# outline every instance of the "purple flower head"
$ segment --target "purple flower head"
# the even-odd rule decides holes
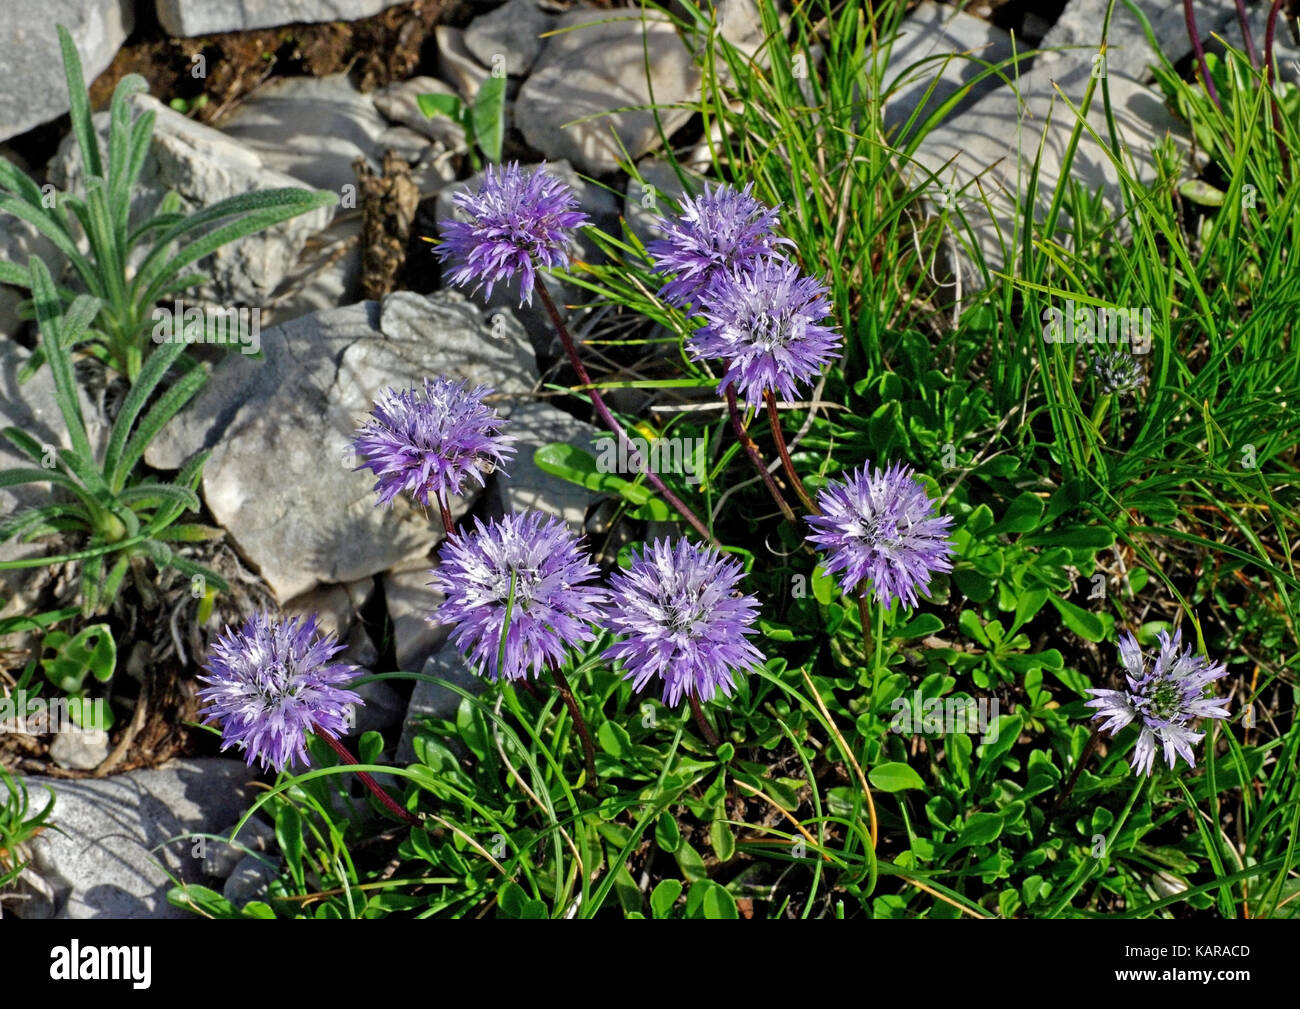
[[[566,184],[546,172],[544,163],[529,175],[515,161],[504,167],[489,165],[477,193],[461,192],[453,196],[453,203],[471,218],[467,221],[451,219],[441,225],[442,242],[433,250],[443,261],[450,259],[456,267],[449,277],[451,284],[462,287],[474,281],[474,291],[484,285],[490,298],[495,282],[511,280],[517,272],[520,276],[520,305],[531,302],[537,265],[549,268],[568,266],[569,230],[585,223],[589,216],[577,210],[578,200]]]
[[[296,758],[310,766],[306,745],[306,734],[321,731],[339,738],[349,729],[348,708],[363,701],[357,693],[341,687],[362,672],[351,664],[328,661],[344,647],[328,635],[317,640],[317,616],[276,620],[264,612],[253,615],[238,632],[228,627],[212,645],[206,671],[211,675],[198,678],[209,686],[199,691],[210,724],[221,722],[223,751],[234,744],[246,751],[248,766],[260,758],[262,768],[273,767],[279,773]]]
[[[441,378],[425,380],[423,391],[386,389],[380,394],[370,418],[359,431],[353,445],[364,461],[357,469],[368,468],[378,477],[375,486],[379,504],[390,504],[400,491],[408,492],[422,507],[428,507],[431,496],[436,504],[449,502],[451,495],[463,493],[470,477],[483,486],[485,473],[505,463],[507,455],[513,454],[512,438],[497,433],[505,421],[482,400],[493,391],[484,385],[468,391],[467,383]]]
[[[711,190],[707,182],[702,196],[682,199],[680,213],[675,219],[662,219],[659,226],[666,237],[650,243],[647,249],[660,273],[675,275],[658,293],[669,303],[680,306],[699,299],[719,276],[732,270],[747,268],[760,258],[778,254],[778,246],[794,244],[789,240],[772,236],[780,214],[777,209],[767,207],[751,196],[752,182],[739,191],[724,183]]]
[[[718,277],[701,303],[700,312],[706,321],[688,343],[694,357],[725,360],[728,368],[718,387],[721,394],[732,385],[748,404],[757,406],[769,389],[784,399],[794,399],[799,383],[813,383],[824,365],[837,356],[840,337],[834,328],[820,324],[832,311],[825,287],[815,279],[802,275],[796,264],[779,259],[768,258]]]
[[[1173,769],[1177,755],[1182,755],[1189,765],[1196,765],[1192,748],[1205,734],[1191,730],[1191,723],[1198,718],[1226,718],[1229,698],[1205,697],[1206,685],[1228,673],[1224,664],[1212,664],[1205,657],[1193,656],[1190,648],[1181,651],[1181,630],[1171,638],[1165,631],[1159,632],[1160,649],[1150,670],[1133,634],[1125,634],[1120,638],[1119,651],[1128,684],[1128,690],[1089,689],[1094,698],[1085,705],[1099,709],[1093,719],[1106,718],[1100,729],[1113,735],[1136,719],[1141,727],[1132,758],[1132,768],[1151,776],[1158,742],[1162,746],[1169,768]]]
[[[604,652],[603,658],[618,660],[639,691],[653,676],[663,680],[663,702],[674,707],[684,694],[710,701],[718,690],[730,697],[736,672],[748,672],[765,660],[761,652],[748,640],[759,607],[755,598],[735,590],[743,575],[742,565],[712,549],[680,539],[674,544],[661,539],[634,555],[627,568],[611,576],[612,597],[605,626],[624,637]]]
[[[463,531],[444,542],[432,585],[446,595],[434,619],[455,626],[450,638],[482,676],[486,667],[489,677],[515,680],[537,675],[546,663],[562,663],[570,646],[595,639],[590,625],[600,619],[607,592],[589,583],[598,570],[580,547],[579,539],[562,520],[535,511],[490,522],[486,527],[476,518],[476,531]],[[510,607],[503,666],[498,669],[498,654]]]
[[[932,574],[951,570],[952,545],[947,537],[953,517],[938,515],[936,506],[910,468],[896,464],[883,471],[866,462],[842,481],[832,481],[819,493],[817,502],[823,514],[806,519],[815,531],[806,538],[825,552],[827,573],[843,572],[841,583],[847,593],[862,591],[868,582],[875,600],[889,610],[895,602],[903,602],[910,608],[916,605],[918,591],[926,594]]]

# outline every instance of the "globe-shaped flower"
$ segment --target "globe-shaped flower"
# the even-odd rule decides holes
[[[744,269],[719,275],[702,299],[699,312],[707,322],[693,335],[688,345],[695,358],[722,359],[728,367],[719,385],[720,394],[733,385],[749,405],[759,405],[766,390],[786,399],[794,398],[800,383],[814,383],[824,365],[837,356],[840,337],[834,328],[822,324],[831,311],[826,288],[815,279],[802,275],[797,265],[782,259],[766,258]]]
[[[564,662],[568,647],[595,639],[590,625],[600,619],[607,592],[589,583],[598,570],[581,548],[578,537],[560,520],[537,511],[512,515],[485,525],[476,518],[474,532],[464,531],[444,542],[432,585],[446,596],[433,620],[455,625],[450,637],[479,673],[514,680],[538,675],[544,664]],[[503,629],[505,634],[504,665],[497,666]]]
[[[545,171],[545,164],[528,174],[515,162],[505,166],[489,166],[477,193],[464,191],[453,196],[453,203],[469,217],[468,221],[453,219],[441,224],[442,243],[433,250],[443,260],[451,260],[455,267],[448,280],[457,287],[474,283],[474,291],[484,285],[489,298],[495,283],[520,275],[520,305],[531,302],[537,265],[549,268],[568,266],[569,230],[587,222],[588,216],[577,209],[578,200],[568,186]]]
[[[484,385],[469,391],[466,383],[440,378],[425,381],[423,391],[386,389],[381,393],[369,419],[358,432],[353,446],[364,461],[357,469],[369,468],[377,477],[375,488],[379,504],[390,504],[399,492],[407,492],[423,507],[428,507],[431,496],[436,503],[447,503],[452,495],[463,493],[470,478],[483,485],[484,473],[503,463],[514,450],[510,437],[498,433],[505,421],[482,401],[493,391]]]
[[[1133,355],[1125,351],[1101,352],[1092,358],[1091,369],[1105,393],[1120,394],[1134,391],[1147,381],[1141,366]]]
[[[605,658],[618,661],[639,691],[654,677],[662,680],[664,702],[673,707],[687,694],[708,702],[719,691],[730,697],[736,673],[750,672],[765,658],[748,639],[759,607],[756,600],[735,590],[743,575],[741,564],[711,548],[695,545],[682,538],[674,544],[660,539],[633,556],[627,568],[611,577],[612,595],[605,626],[623,637],[603,653]]]
[[[752,182],[740,191],[724,184],[711,189],[706,182],[703,195],[681,200],[679,216],[660,220],[659,227],[665,237],[651,242],[647,249],[658,270],[674,277],[658,292],[669,303],[680,306],[699,299],[717,277],[734,269],[746,269],[761,257],[777,255],[779,246],[794,244],[789,240],[772,235],[779,216],[778,210],[767,207],[751,196]]]
[[[831,481],[818,495],[817,503],[823,514],[806,518],[815,531],[807,540],[826,552],[825,565],[829,573],[841,572],[841,584],[848,593],[864,591],[868,585],[875,600],[889,610],[898,600],[913,608],[919,592],[926,593],[933,573],[950,571],[952,547],[948,537],[952,516],[938,516],[936,506],[910,468],[896,464],[883,471],[866,463],[840,481]]]
[[[278,620],[264,612],[253,615],[239,631],[229,628],[213,643],[205,670],[210,674],[198,679],[209,685],[198,692],[209,724],[220,722],[223,750],[236,745],[245,751],[249,767],[258,758],[264,770],[270,765],[278,772],[296,758],[309,765],[306,743],[307,733],[322,732],[338,738],[348,732],[348,708],[364,703],[358,694],[342,686],[362,672],[351,664],[328,661],[344,647],[328,635],[318,639],[316,615]]]
[[[1134,636],[1128,633],[1120,638],[1119,651],[1128,684],[1128,690],[1089,689],[1094,698],[1085,705],[1099,709],[1093,719],[1107,719],[1099,728],[1113,735],[1135,719],[1141,728],[1132,757],[1132,768],[1151,776],[1158,743],[1162,746],[1168,766],[1172,769],[1179,754],[1193,767],[1195,762],[1192,746],[1205,735],[1189,728],[1197,718],[1226,718],[1229,698],[1205,697],[1206,685],[1228,673],[1224,664],[1212,664],[1204,657],[1193,655],[1190,648],[1181,651],[1181,630],[1171,638],[1165,631],[1159,632],[1160,650],[1150,668]]]

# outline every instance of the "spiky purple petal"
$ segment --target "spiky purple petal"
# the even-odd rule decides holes
[[[796,264],[780,259],[767,258],[718,276],[700,302],[700,313],[707,322],[689,340],[688,347],[695,358],[722,359],[728,367],[719,385],[720,394],[733,385],[745,402],[756,407],[767,390],[784,399],[794,399],[800,384],[814,383],[827,362],[839,356],[840,335],[833,327],[822,324],[832,310],[825,287],[815,279],[803,275]]]
[[[341,686],[362,672],[351,664],[328,661],[344,648],[329,635],[317,638],[317,616],[278,620],[263,612],[254,615],[238,630],[228,628],[211,646],[205,675],[197,678],[208,686],[198,692],[209,724],[221,723],[222,751],[234,745],[245,751],[248,766],[258,759],[264,769],[271,766],[279,773],[296,758],[309,765],[305,737],[318,730],[339,738],[348,731],[350,706],[364,703],[358,694]]]
[[[454,626],[450,638],[482,676],[515,680],[538,675],[545,663],[563,664],[569,648],[595,638],[591,625],[601,619],[607,592],[589,583],[599,571],[580,546],[579,538],[559,519],[536,511],[510,515],[486,525],[476,518],[474,532],[462,531],[444,543],[432,585],[446,596],[435,617],[436,622]],[[498,668],[498,655],[509,604],[510,608],[503,664]]]
[[[537,267],[567,267],[572,229],[587,222],[589,216],[578,210],[578,199],[564,182],[547,173],[545,163],[530,173],[524,172],[516,161],[506,166],[489,166],[477,192],[463,191],[452,197],[454,205],[468,216],[468,220],[450,219],[441,225],[442,242],[433,250],[444,261],[450,260],[455,268],[447,279],[455,286],[474,285],[475,292],[484,285],[489,298],[496,283],[520,277],[520,305],[531,302]]]
[[[874,599],[888,609],[900,601],[914,608],[919,593],[927,593],[932,575],[951,570],[952,545],[948,537],[953,517],[938,514],[936,503],[927,495],[924,485],[909,468],[896,463],[885,470],[874,469],[867,462],[840,481],[829,482],[816,499],[822,514],[806,518],[815,531],[806,538],[825,553],[826,571],[840,574],[845,593],[856,593],[869,586]]]
[[[406,492],[423,507],[449,501],[452,496],[463,493],[471,479],[483,486],[484,473],[504,464],[507,456],[513,453],[512,438],[498,433],[505,421],[482,401],[493,391],[484,385],[469,391],[466,383],[439,378],[425,381],[423,391],[386,389],[380,395],[369,420],[359,431],[353,445],[364,461],[357,469],[368,468],[378,477],[375,486],[379,504],[389,504],[401,492]]]
[[[749,640],[758,609],[758,601],[735,588],[745,575],[739,562],[712,549],[680,539],[674,545],[662,539],[634,554],[627,568],[611,576],[612,596],[606,627],[623,637],[603,653],[604,657],[618,662],[639,691],[654,677],[662,681],[664,703],[674,706],[687,694],[708,702],[719,692],[730,697],[737,673],[750,672],[765,658]]]
[[[1168,765],[1172,770],[1179,755],[1190,765],[1195,766],[1193,746],[1205,735],[1189,727],[1197,718],[1226,718],[1229,698],[1206,697],[1205,690],[1209,684],[1227,673],[1226,666],[1209,662],[1207,658],[1193,655],[1190,648],[1182,649],[1181,630],[1176,630],[1172,638],[1164,631],[1159,632],[1160,649],[1149,672],[1146,659],[1132,633],[1123,635],[1119,643],[1119,651],[1128,686],[1127,690],[1089,689],[1094,698],[1085,704],[1098,710],[1093,719],[1103,719],[1099,729],[1112,735],[1136,720],[1139,725],[1139,735],[1132,757],[1132,768],[1150,777],[1158,747],[1162,748]]]
[[[777,209],[767,207],[752,196],[752,182],[739,191],[725,183],[712,188],[706,182],[703,195],[681,200],[679,213],[675,218],[659,220],[659,228],[664,237],[650,243],[647,249],[659,272],[673,277],[658,293],[670,303],[679,306],[698,301],[717,277],[734,269],[746,269],[761,257],[778,255],[780,246],[794,243],[772,235],[780,216]]]

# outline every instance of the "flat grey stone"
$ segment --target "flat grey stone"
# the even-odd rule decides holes
[[[20,305],[23,299],[24,292],[9,285],[0,284],[0,339],[10,339],[19,334],[25,323],[21,318],[19,312]]]
[[[299,23],[316,23],[336,21],[352,21],[367,18],[409,0],[156,0],[157,18],[170,35],[184,37],[250,30]]]
[[[491,487],[490,508],[499,516],[538,510],[561,518],[576,530],[583,529],[588,508],[598,495],[582,487],[545,472],[534,461],[535,451],[554,442],[577,446],[597,456],[597,428],[545,402],[527,402],[516,405],[506,431],[515,438],[516,453],[504,471],[496,472]]]
[[[319,585],[295,597],[284,604],[283,611],[286,616],[304,616],[316,614],[318,633],[332,635],[338,640],[346,640],[361,610],[373,595],[375,583],[373,578],[368,577],[345,584]]]
[[[134,27],[134,0],[43,0],[38,6],[9,1],[0,6],[0,140],[5,140],[58,117],[69,110],[67,87],[56,26],[67,26],[80,56],[87,86],[108,66]]]
[[[347,640],[345,649],[339,655],[340,661],[348,662],[364,670],[378,671],[377,663],[379,658],[379,652],[374,642],[363,626],[359,623],[352,628]]]
[[[1014,54],[1010,35],[993,24],[958,10],[925,0],[904,19],[890,51],[886,80],[891,92],[885,103],[884,119],[887,132],[897,130],[916,112],[916,126],[921,125],[930,114],[985,70],[981,62],[996,64]],[[982,96],[1002,86],[1001,80],[994,75],[970,87],[966,95],[948,115],[948,120],[953,121]],[[933,91],[927,101],[926,94],[933,83]],[[934,59],[954,54],[951,60]]]
[[[579,10],[562,15],[555,29],[564,32],[550,37],[518,95],[514,120],[530,145],[550,159],[567,159],[581,172],[600,175],[617,169],[622,154],[611,128],[633,160],[659,146],[660,135],[654,112],[640,107],[650,103],[652,82],[654,103],[664,106],[693,101],[698,93],[700,74],[689,49],[669,22],[647,11],[644,29],[641,20],[611,20],[606,12]],[[691,117],[689,108],[659,108],[659,121],[669,137]],[[651,83],[644,72],[647,49]]]
[[[405,571],[391,571],[384,574],[383,584],[387,608],[392,627],[397,665],[401,670],[417,670],[422,668],[429,656],[445,639],[449,629],[430,619],[435,616],[444,596],[431,586],[432,576],[430,568],[437,564],[435,558],[416,568]],[[515,406],[513,413],[523,409],[525,404]]]
[[[716,14],[718,34],[745,55],[758,58],[763,64],[767,62],[762,47],[764,36],[761,16],[755,0],[714,0],[712,5]],[[726,68],[724,63],[720,69],[725,72]],[[787,20],[783,15],[782,24]]]
[[[1092,67],[1083,63],[1061,78],[1053,66],[1037,65],[1020,80],[1020,94],[1006,87],[984,97],[957,120],[944,122],[926,136],[916,153],[916,164],[909,165],[910,183],[929,185],[935,205],[947,198],[953,222],[959,210],[966,215],[986,263],[993,269],[1002,266],[1002,241],[1009,245],[1021,220],[1018,197],[1026,188],[1040,142],[1044,147],[1038,176],[1036,219],[1041,219],[1059,178],[1076,118],[1055,93],[1057,85],[1077,108],[1087,88]],[[1146,182],[1153,177],[1150,152],[1165,135],[1185,141],[1186,129],[1168,113],[1160,96],[1144,86],[1111,71],[1108,82],[1119,138],[1135,160],[1137,177]],[[1069,174],[1088,191],[1100,190],[1105,207],[1117,213],[1120,203],[1119,176],[1106,151],[1083,132]],[[1089,111],[1089,121],[1098,136],[1107,137],[1103,103],[1097,94]],[[973,254],[965,227],[952,226],[964,256]],[[938,177],[925,184],[923,169]],[[1044,138],[1044,126],[1050,111],[1052,120]],[[1059,228],[1070,227],[1063,215]]]
[[[40,234],[34,226],[19,218],[0,212],[0,259],[26,270],[31,258],[41,258],[53,276],[59,276],[63,268],[63,256],[50,241]],[[19,315],[19,304],[28,293],[24,290],[0,283],[0,338],[17,336],[27,324]]]
[[[28,920],[46,920],[54,918],[60,907],[60,897],[53,884],[32,870],[29,866],[21,871],[16,881],[10,884],[0,896],[0,913],[8,906],[14,909],[14,917]]]
[[[489,69],[480,65],[465,45],[464,31],[445,25],[437,25],[434,30],[438,54],[438,69],[445,80],[454,85],[461,98],[467,102],[473,102],[483,82],[490,74]]]
[[[377,165],[382,155],[379,140],[388,126],[370,97],[358,91],[344,73],[321,77],[279,77],[267,83],[242,102],[238,110],[221,124],[224,134],[256,152],[263,163],[271,170],[303,180],[308,185],[343,195],[343,186],[358,184],[352,162],[360,156]]]
[[[412,692],[395,758],[396,764],[409,764],[416,759],[413,744],[414,736],[421,731],[423,719],[440,719],[454,721],[462,698],[459,694],[445,686],[418,679]],[[481,693],[486,687],[488,680],[477,675],[454,646],[447,643],[428,658],[422,670],[423,674],[447,681],[475,694]]]
[[[373,681],[350,688],[361,696],[363,704],[354,706],[352,726],[347,735],[350,739],[370,731],[384,731],[397,725],[402,721],[406,706],[405,699],[386,681]]]
[[[240,860],[228,877],[223,888],[223,896],[239,909],[251,901],[265,898],[273,881],[279,876],[282,863],[280,856],[265,856],[247,855]]]
[[[370,97],[379,113],[392,122],[402,125],[444,145],[448,150],[463,151],[467,149],[463,129],[450,118],[443,116],[428,117],[419,109],[418,96],[425,94],[456,95],[456,90],[438,78],[422,76],[388,85],[373,92]]]
[[[262,328],[283,323],[301,316],[355,303],[361,299],[361,240],[362,222],[360,212],[354,208],[341,209],[340,215],[324,230],[307,238],[295,264],[284,274],[274,294],[263,307]]]
[[[459,153],[435,141],[425,141],[416,156],[408,158],[412,181],[423,199],[435,195],[457,180]],[[385,145],[396,140],[398,133],[416,137],[420,135],[405,127],[397,126],[389,130],[382,139]]]
[[[1058,20],[1042,39],[1040,49],[1077,45],[1084,48],[1070,52],[1045,53],[1039,57],[1041,65],[1054,68],[1055,73],[1066,74],[1076,65],[1085,64],[1091,68],[1100,45],[1102,28],[1109,0],[1070,0]],[[1123,3],[1116,3],[1109,29],[1106,59],[1108,71],[1139,81],[1150,80],[1149,69],[1157,60],[1137,19]],[[1149,21],[1160,50],[1174,65],[1192,50],[1182,4],[1159,2],[1155,0],[1135,0],[1135,4]],[[1235,5],[1233,0],[1198,0],[1194,6],[1198,32],[1207,43],[1212,33],[1220,31],[1229,36],[1235,45],[1241,46],[1240,32],[1235,27]],[[1257,45],[1263,45],[1262,28],[1257,36]],[[1231,20],[1233,28],[1223,31]]]
[[[191,882],[204,877],[203,859],[194,857],[198,840],[177,835],[212,832],[235,821],[253,798],[247,784],[257,776],[240,761],[220,758],[173,760],[157,769],[136,771],[101,779],[61,780],[25,778],[34,810],[44,809],[49,799],[44,785],[53,789],[57,799],[51,821],[59,830],[47,829],[31,843],[33,869],[52,883],[60,901],[59,918],[186,918],[192,915],[167,903],[166,894],[173,884],[167,873]]]
[[[403,125],[388,126],[377,142],[382,151],[390,150],[404,159],[409,167],[411,178],[422,199],[436,195],[443,189],[457,181],[459,154],[445,145]],[[465,150],[463,142],[460,146],[461,153]]]
[[[202,868],[205,875],[223,880],[228,878],[239,864],[249,853],[247,849],[260,854],[274,849],[275,843],[274,827],[256,815],[247,821],[237,836],[233,838],[234,843],[209,841],[203,855],[204,861]],[[213,833],[227,840],[237,824],[236,820],[224,828]]]
[[[491,69],[499,58],[505,74],[513,76],[526,74],[542,49],[544,41],[540,36],[554,27],[557,20],[556,16],[541,9],[534,0],[508,0],[499,7],[474,19],[465,31],[464,42],[467,49],[484,66]]]
[[[146,459],[159,469],[172,469],[199,448],[212,448],[202,482],[203,495],[218,522],[281,599],[287,600],[322,582],[347,582],[367,577],[427,553],[442,537],[438,525],[399,498],[390,509],[375,506],[373,474],[358,469],[352,442],[378,394],[386,387],[417,388],[425,378],[439,375],[491,385],[499,395],[492,404],[507,415],[513,400],[532,391],[536,361],[519,324],[508,315],[499,322],[502,338],[492,338],[488,316],[455,291],[441,291],[429,298],[406,292],[391,294],[380,304],[369,302],[297,319],[262,333],[263,362],[232,354],[221,361],[203,393],[151,443]],[[463,511],[468,503],[456,501],[452,513]]]

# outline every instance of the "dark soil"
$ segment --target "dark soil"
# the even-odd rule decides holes
[[[137,29],[112,63],[91,85],[92,107],[105,107],[118,81],[128,73],[138,73],[147,80],[152,95],[167,103],[178,98],[188,103],[199,121],[212,124],[264,81],[275,76],[323,76],[347,72],[362,92],[432,70],[437,60],[433,33],[435,25],[465,20],[474,15],[476,6],[463,0],[415,0],[361,21],[294,25],[255,31],[176,39],[166,35],[147,4],[139,11]]]

